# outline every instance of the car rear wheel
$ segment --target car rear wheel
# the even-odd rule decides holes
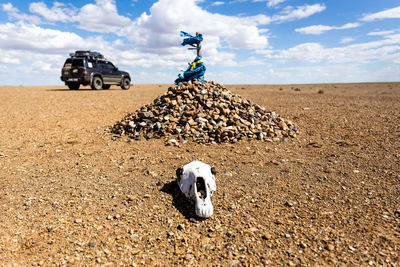
[[[105,89],[110,89],[110,86],[112,85],[106,85],[104,83],[102,88]]]
[[[80,84],[78,83],[68,83],[67,86],[68,86],[70,90],[78,90],[80,86]]]
[[[98,76],[94,77],[92,81],[91,88],[94,90],[101,90],[103,87],[103,83],[102,79]]]
[[[131,82],[129,78],[124,77],[121,84],[121,88],[124,90],[128,90],[130,88],[130,84]]]

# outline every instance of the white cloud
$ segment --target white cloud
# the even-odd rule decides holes
[[[377,77],[386,77],[383,69],[394,75],[400,71],[396,64],[400,64],[400,30],[369,32],[369,36],[377,36],[378,41],[355,44],[353,38],[345,37],[340,40],[342,47],[328,47],[318,43],[304,43],[285,50],[274,50],[268,46],[269,31],[259,26],[273,23],[281,23],[309,17],[326,9],[325,4],[306,5],[295,7],[288,7],[271,15],[260,14],[252,16],[230,16],[212,13],[200,7],[201,0],[157,0],[148,11],[135,19],[130,19],[118,12],[115,0],[91,0],[92,4],[86,4],[80,8],[56,2],[48,6],[43,1],[30,4],[30,14],[22,13],[10,3],[1,5],[2,9],[8,14],[9,18],[19,22],[0,24],[0,68],[7,69],[11,72],[24,73],[38,83],[42,83],[36,76],[44,71],[54,76],[42,81],[48,84],[60,83],[59,72],[63,62],[70,52],[80,49],[87,49],[100,51],[122,69],[129,71],[133,69],[138,73],[132,72],[135,82],[172,82],[180,69],[186,69],[186,63],[194,58],[196,53],[178,45],[182,39],[179,35],[180,29],[192,33],[199,31],[204,34],[203,51],[204,60],[208,69],[206,76],[222,82],[236,83],[253,82],[297,82],[360,81],[360,77],[370,78],[369,71],[363,71],[364,65],[370,68],[382,62],[387,68],[382,67],[381,76]],[[76,33],[40,27],[36,24],[50,23],[59,22],[73,22],[72,27],[78,27],[101,35],[88,34],[80,36]],[[327,31],[359,27],[360,23],[349,23],[339,26],[317,25],[296,29],[297,32],[308,34],[320,34]],[[239,49],[257,50],[258,55],[244,58]],[[264,2],[274,7],[285,1],[245,0],[255,2]],[[104,40],[101,33],[111,33],[118,39],[111,41]],[[10,78],[4,76],[7,84],[11,80],[19,83],[18,77]],[[286,64],[294,68],[274,68]],[[213,5],[222,5],[224,1],[215,1]],[[298,64],[308,66],[294,67]]]
[[[52,7],[50,8],[43,2],[35,2],[31,3],[29,8],[30,12],[36,15],[30,15],[24,14],[10,4],[3,4],[3,10],[7,12],[10,17],[17,20],[26,21],[37,24],[44,23],[37,15],[41,16],[45,22],[73,22],[78,23],[77,27],[89,31],[103,33],[115,32],[130,24],[131,20],[127,17],[119,15],[116,6],[115,0],[95,0],[95,4],[87,4],[78,9],[70,5],[66,6],[65,4],[58,2],[54,2]]]
[[[270,7],[274,7],[283,2],[288,1],[286,0],[267,0],[267,6]]]
[[[281,60],[284,62],[291,61],[318,63],[364,63],[381,61],[394,62],[400,62],[400,34],[394,34],[385,37],[384,39],[377,41],[350,45],[342,47],[331,48],[327,48],[318,43],[306,43],[295,46],[286,50],[278,50],[273,52],[265,53],[267,58],[273,58]]]
[[[400,73],[400,65],[398,64],[392,64],[387,66],[373,74],[373,77],[370,77],[371,81],[383,81],[390,82],[388,81],[397,82],[399,81]],[[400,60],[398,61],[399,63],[400,61]]]
[[[144,13],[129,26],[121,30],[120,34],[134,42],[143,50],[154,53],[164,53],[159,47],[169,49],[176,48],[181,39],[178,35],[179,31],[182,30],[193,33],[197,31],[201,32],[205,37],[203,45],[205,51],[215,51],[222,46],[222,41],[226,42],[230,49],[244,49],[265,48],[268,44],[267,37],[262,34],[255,21],[251,19],[210,13],[200,8],[197,4],[197,0],[158,0],[150,9],[150,14]],[[175,12],[178,10],[185,10],[185,12]],[[182,51],[183,48],[178,48]]]
[[[225,3],[221,1],[218,1],[214,2],[210,5],[213,6],[218,6],[226,4]]]
[[[383,67],[377,66],[373,72],[365,69],[363,64],[351,63],[349,64],[335,64],[303,66],[305,65],[288,67],[275,67],[264,71],[261,77],[255,73],[254,77],[258,83],[270,83],[282,84],[307,83],[305,84],[316,83],[335,83],[340,82],[344,83],[375,82],[380,82],[398,81],[398,77],[400,77],[400,66],[393,64]]]
[[[246,60],[242,62],[241,62],[237,64],[242,67],[245,66],[256,66],[265,64],[265,62],[259,58],[257,58],[253,56],[250,57]]]
[[[265,25],[270,24],[272,20],[271,17],[267,16],[263,14],[259,14],[254,16],[248,17],[246,18],[252,21],[258,25]]]
[[[79,23],[79,28],[90,31],[95,32],[114,32],[131,23],[131,21],[129,18],[119,15],[116,7],[115,0],[96,0],[96,4],[87,4],[81,8],[79,13],[76,17],[76,19]]]
[[[233,84],[250,83],[253,79],[254,81],[254,74],[250,74],[245,72],[235,70],[231,70],[223,69],[222,70],[216,71],[212,71],[206,72],[207,78],[208,79],[217,81],[224,84]]]
[[[15,24],[10,23],[0,24],[0,48],[3,49],[28,51],[37,52],[42,52],[48,54],[54,54],[78,47],[87,48],[91,43],[74,33],[69,33],[51,29],[45,29],[35,25],[22,22],[19,22]]]
[[[309,34],[318,35],[323,33],[327,31],[333,30],[337,30],[355,28],[360,26],[360,24],[358,23],[348,23],[342,26],[336,26],[318,25],[314,25],[306,27],[300,28],[295,29],[295,31],[303,34]]]
[[[154,77],[157,77],[157,83],[171,83],[171,77],[170,75],[163,72],[158,71],[156,72],[146,72],[142,71],[134,74],[133,79],[135,84],[140,84],[153,83],[154,85]]]
[[[0,58],[0,63],[9,64],[18,64],[20,63],[20,59],[17,57],[15,52],[14,51],[10,51],[6,49],[1,49],[0,47],[0,54],[2,55]]]
[[[357,23],[348,23],[338,28],[339,29],[348,29],[355,28],[361,26],[361,24]]]
[[[100,51],[108,58],[123,67],[134,67],[153,68],[166,70],[173,68],[186,68],[186,63],[194,58],[195,53],[188,51],[186,47],[179,46],[181,39],[178,34],[181,29],[190,32],[201,31],[205,37],[203,53],[204,59],[207,66],[236,66],[236,53],[224,50],[227,46],[234,49],[249,48],[266,49],[268,42],[267,37],[263,35],[266,31],[258,28],[257,23],[247,18],[233,17],[210,13],[201,9],[194,1],[162,0],[153,5],[149,14],[144,13],[134,21],[129,21],[130,26],[115,26],[116,33],[130,41],[117,40],[112,42],[106,41],[100,37],[89,36],[84,38],[74,33],[48,29],[32,24],[23,22],[0,24],[0,51],[4,51],[9,57],[2,56],[1,64],[19,64],[21,60],[44,61],[46,68],[54,67],[58,72],[61,65],[70,52],[87,49]],[[31,12],[38,14],[48,21],[61,21],[66,20],[65,15],[74,9],[56,3],[50,8],[41,2],[31,6]],[[90,4],[84,6],[75,16],[71,16],[71,21],[80,18],[82,23],[86,17],[85,27],[92,29],[97,26],[109,29],[113,27],[107,20],[95,20],[103,16],[94,16],[92,21],[83,14],[96,6]],[[99,1],[95,5],[103,3],[102,8],[99,12],[111,11],[108,18],[115,16],[119,18],[114,1]],[[177,15],[175,11],[179,9],[189,10],[183,14]],[[61,12],[57,18],[50,15],[52,11]],[[255,65],[255,59],[246,63]],[[13,5],[7,5],[6,9],[11,10]],[[197,19],[193,19],[193,14],[197,14]],[[122,22],[128,22],[123,16]]]
[[[87,4],[80,8],[79,10],[72,6],[67,6],[58,2],[54,2],[53,7],[49,8],[44,2],[35,2],[30,4],[30,11],[43,17],[46,21],[53,22],[74,22],[79,23],[77,27],[89,31],[103,33],[115,32],[125,26],[129,25],[131,22],[130,18],[119,15],[116,6],[115,0],[95,0],[95,4]]]
[[[251,1],[255,3],[258,2],[266,2],[266,5],[269,7],[275,7],[281,3],[288,1],[286,0],[253,0]],[[233,1],[236,2],[244,2],[247,0],[243,0],[241,1]]]
[[[355,40],[354,38],[350,37],[345,37],[341,38],[341,39],[340,43],[344,44],[349,43]]]
[[[387,31],[377,31],[368,33],[367,35],[372,36],[376,36],[387,35],[395,33],[395,31],[394,30],[391,30]]]
[[[44,2],[34,2],[30,4],[29,10],[33,13],[37,14],[41,16],[45,19],[52,22],[59,21],[65,22],[70,21],[75,21],[74,17],[76,14],[76,8],[69,8],[67,7],[63,4],[58,2],[54,2],[52,8],[48,8]]]
[[[304,28],[299,28],[295,29],[295,31],[303,34],[311,34],[318,35],[330,30],[334,29],[334,27],[325,25],[311,25],[313,26],[302,27]]]
[[[29,15],[24,13],[22,13],[10,3],[5,3],[7,4],[2,4],[2,9],[7,13],[9,18],[13,20],[18,20],[25,21],[37,24],[41,23],[41,21],[39,17],[33,15]]]
[[[337,83],[338,81],[343,82],[368,82],[371,80],[364,80],[368,78],[367,73],[360,64],[330,64],[328,65],[300,66],[288,67],[283,67],[275,69],[273,76],[275,76],[279,73],[282,78],[276,79],[276,83],[321,83]]]
[[[281,13],[272,17],[272,21],[279,23],[296,20],[306,18],[320,12],[324,11],[327,7],[323,4],[315,4],[313,5],[306,5],[294,7],[289,6],[284,9]]]
[[[400,18],[400,6],[397,7],[389,9],[387,9],[383,11],[371,14],[366,15],[362,18],[360,19],[363,21],[371,21],[383,19],[398,18]]]

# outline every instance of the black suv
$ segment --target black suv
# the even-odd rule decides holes
[[[69,57],[65,62],[61,72],[61,79],[68,86],[70,90],[78,90],[81,84],[84,85],[91,85],[91,88],[95,90],[105,89],[109,89],[111,85],[119,85],[122,89],[127,90],[130,88],[131,80],[130,76],[128,72],[118,70],[110,61],[105,60],[103,55],[97,52],[89,51],[76,51],[75,53],[71,53]]]

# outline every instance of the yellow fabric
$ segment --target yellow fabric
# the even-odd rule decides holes
[[[191,72],[196,66],[198,64],[202,62],[201,58],[200,60],[198,60],[192,63],[190,69]]]

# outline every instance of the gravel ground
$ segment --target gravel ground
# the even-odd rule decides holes
[[[125,91],[113,86],[110,90],[94,91],[87,89],[72,92],[62,87],[0,87],[0,265],[62,265],[79,266],[112,265],[129,266],[196,265],[248,266],[279,265],[368,265],[399,266],[400,257],[400,83],[395,83],[370,84],[276,85],[230,85],[228,89],[294,122],[300,128],[297,136],[284,142],[246,141],[233,144],[200,144],[189,142],[180,146],[164,146],[164,139],[136,140],[113,137],[109,130],[117,121],[166,92],[170,85],[136,85]],[[205,221],[195,217],[194,209],[179,192],[175,182],[175,169],[195,159],[217,167],[217,190],[213,198],[214,215]]]

